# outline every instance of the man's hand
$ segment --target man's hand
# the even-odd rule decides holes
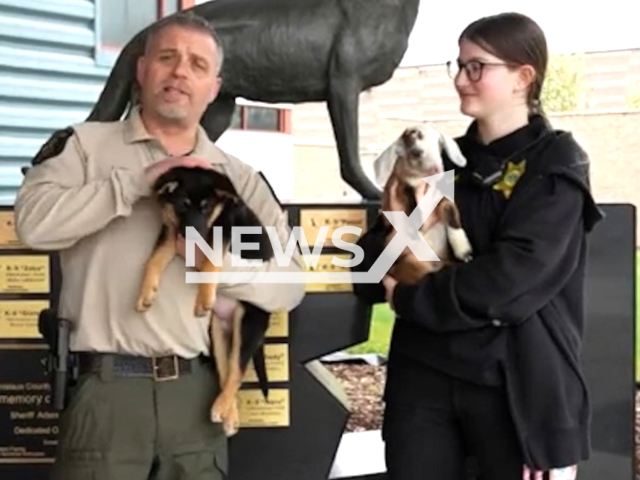
[[[394,178],[390,184],[389,193],[389,209],[392,211],[405,211],[406,207],[403,201],[403,199],[399,198],[397,190],[399,185],[397,178]],[[415,190],[416,203],[419,204],[426,194],[430,186],[426,182],[422,182]]]
[[[382,281],[385,288],[385,298],[389,304],[390,308],[393,310],[395,310],[394,306],[392,302],[395,288],[398,283],[393,277],[389,275],[385,275]]]
[[[145,173],[148,183],[152,186],[159,177],[171,169],[177,167],[187,167],[194,168],[192,167],[208,168],[213,169],[211,163],[206,160],[200,158],[188,156],[181,157],[171,157],[157,162],[149,166],[145,169]]]
[[[397,179],[393,179],[390,184],[387,208],[391,211],[406,211],[407,206],[405,205],[403,197],[398,195],[398,191],[399,183]],[[437,194],[437,189],[433,188],[425,182],[422,182],[415,190],[416,203],[419,205],[424,198],[428,196],[433,196]],[[420,229],[427,230],[437,223],[438,219],[436,215],[432,213],[431,215],[427,216]],[[407,245],[404,249],[401,255],[409,255],[417,262],[418,262],[410,248]]]

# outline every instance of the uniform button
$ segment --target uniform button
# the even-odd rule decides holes
[[[503,326],[503,322],[501,320],[497,319],[493,319],[492,321],[492,325],[496,327],[500,327]]]

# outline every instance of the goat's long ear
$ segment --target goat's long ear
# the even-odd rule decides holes
[[[439,142],[441,151],[445,152],[450,160],[456,165],[460,167],[465,167],[467,163],[467,159],[462,153],[458,145],[453,138],[440,133],[440,137]]]
[[[390,145],[374,160],[373,165],[376,182],[381,189],[384,189],[392,171],[397,157],[397,140]]]

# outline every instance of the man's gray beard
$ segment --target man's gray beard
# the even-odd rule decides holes
[[[167,120],[171,120],[173,121],[186,119],[188,117],[188,113],[186,107],[175,107],[163,105],[156,105],[155,109],[157,114],[163,118]]]

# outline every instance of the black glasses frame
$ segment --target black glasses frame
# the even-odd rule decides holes
[[[448,74],[451,79],[455,79],[460,72],[464,70],[468,79],[472,82],[477,82],[481,80],[484,70],[486,66],[500,66],[513,67],[514,65],[510,63],[486,62],[478,60],[471,60],[467,62],[462,62],[458,60],[456,61],[447,61],[446,64]],[[454,66],[458,69],[454,73]]]

